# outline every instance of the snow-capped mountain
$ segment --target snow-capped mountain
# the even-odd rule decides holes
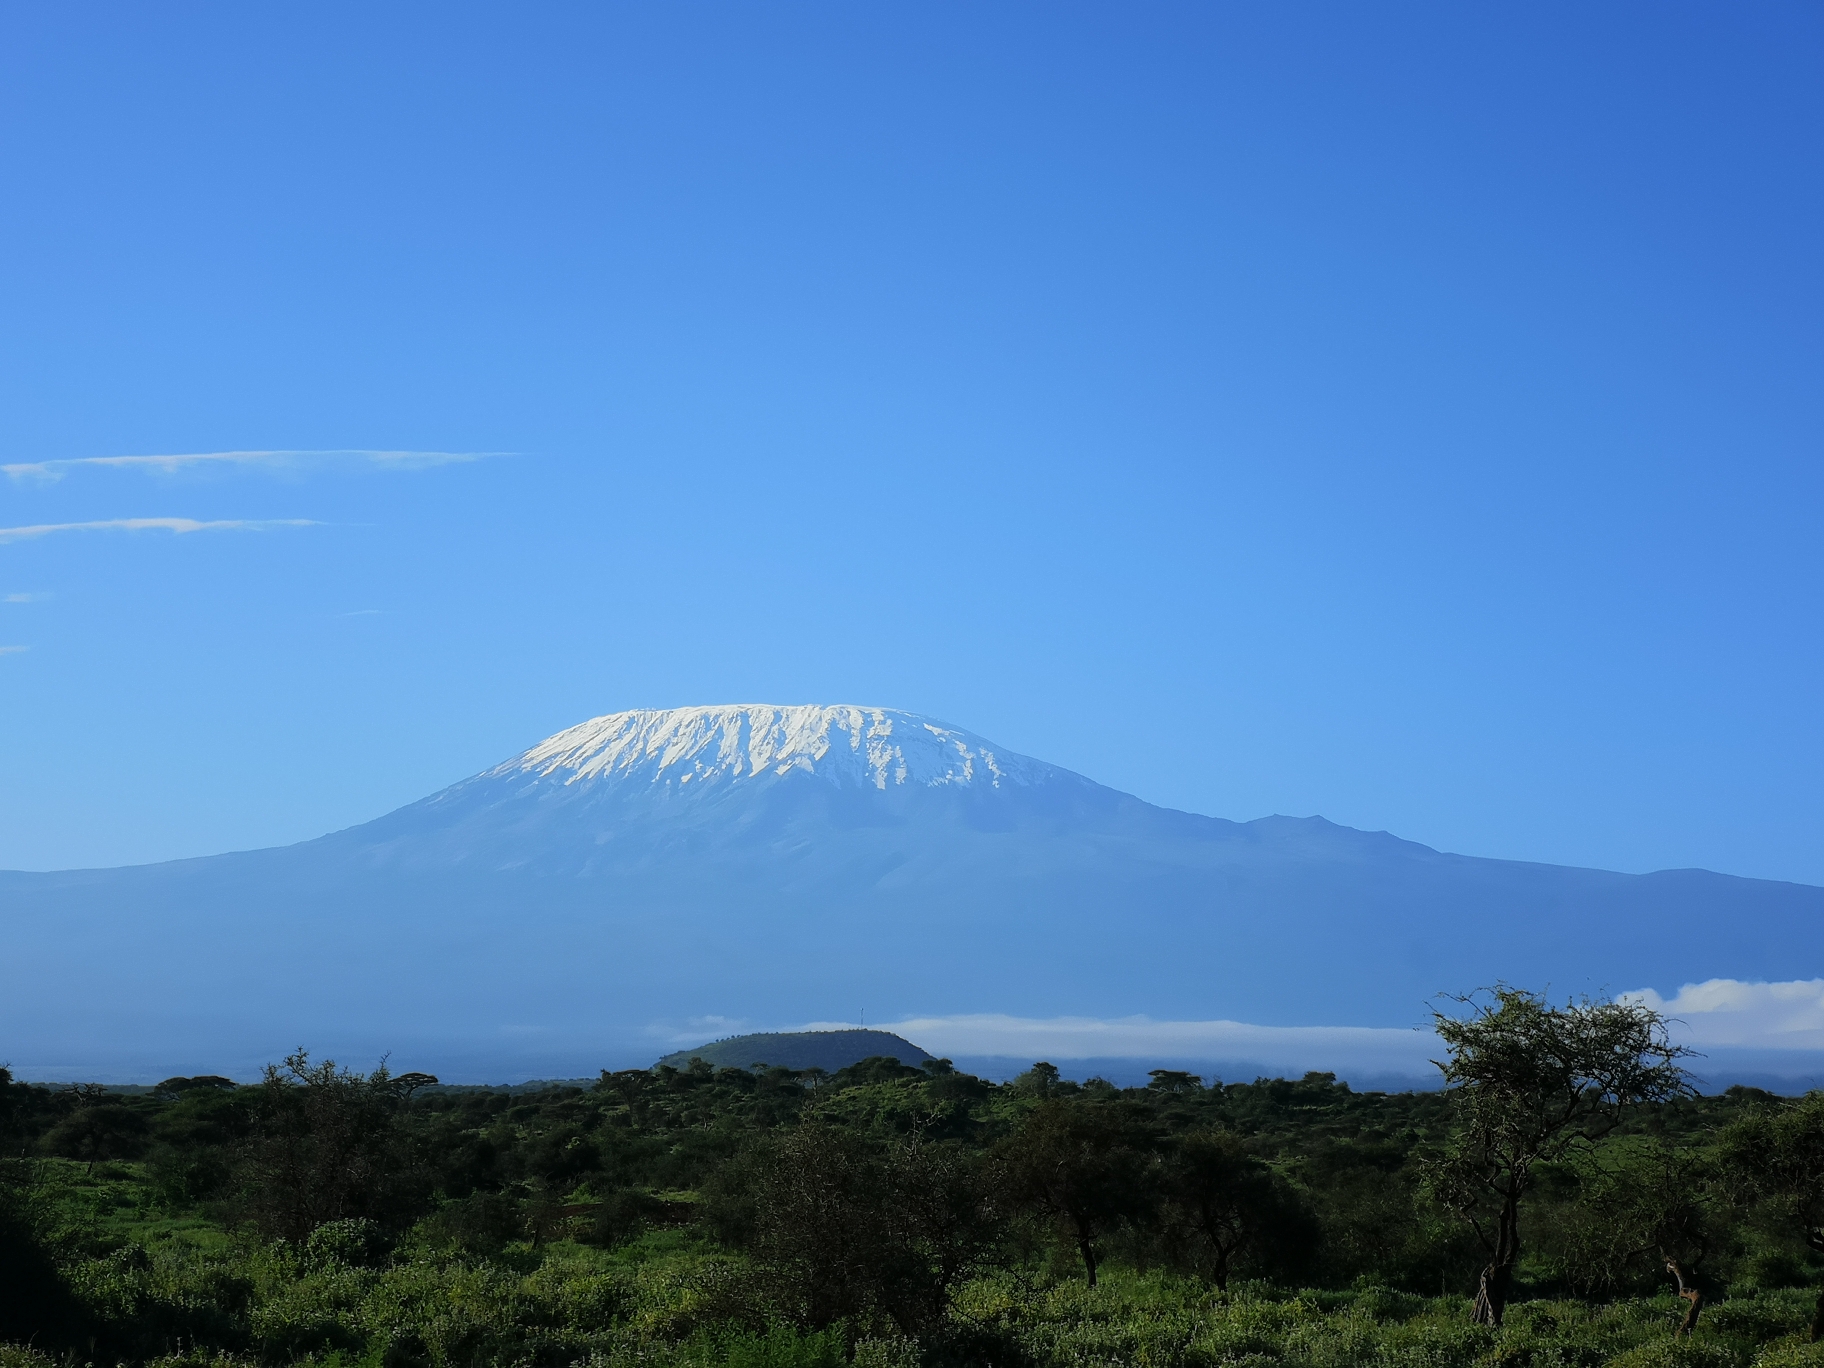
[[[841,787],[915,787],[1027,785],[1064,772],[1025,757],[1002,753],[978,736],[907,712],[873,707],[732,705],[620,712],[595,718],[556,734],[483,776],[489,778],[528,774],[572,784],[602,782],[706,788],[802,771]]]
[[[476,1076],[569,1075],[652,1059],[693,1020],[706,1035],[824,1020],[972,1013],[1248,1021],[1265,1025],[1411,1026],[1436,994],[1504,980],[1566,991],[1678,986],[1717,977],[1791,980],[1818,974],[1824,890],[1682,870],[1641,876],[1465,857],[1311,818],[1270,817],[1242,823],[1159,808],[935,719],[878,707],[744,705],[610,713],[556,734],[502,764],[374,821],[295,846],[117,870],[0,875],[0,936],[9,976],[0,1000],[0,1061],[65,1061],[72,1074],[139,1053],[147,1073],[204,1072],[278,1057],[300,1042],[364,1059],[390,1048]]]
[[[720,858],[771,859],[786,847],[854,858],[873,845],[859,830],[884,824],[901,832],[950,824],[1031,825],[1091,807],[1111,808],[1135,801],[1061,768],[1011,752],[962,729],[904,711],[848,705],[728,705],[611,713],[564,730],[493,768],[369,824],[324,839],[330,845],[359,847],[369,861],[415,866],[444,865],[601,877],[632,863],[644,869],[659,851],[720,851]],[[908,860],[949,843],[908,841]],[[832,844],[819,834],[831,826],[850,833]]]

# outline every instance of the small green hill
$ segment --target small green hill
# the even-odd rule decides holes
[[[926,1051],[891,1032],[863,1029],[784,1033],[760,1033],[737,1036],[669,1054],[654,1064],[684,1068],[697,1057],[716,1067],[748,1068],[760,1064],[797,1070],[819,1068],[832,1073],[871,1057],[886,1056],[910,1066],[919,1066],[932,1057]]]

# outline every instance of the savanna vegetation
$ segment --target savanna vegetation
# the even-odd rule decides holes
[[[520,1091],[443,1087],[424,1074],[361,1073],[296,1054],[249,1087],[212,1077],[170,1079],[147,1094],[0,1084],[0,1368],[69,1364],[246,1365],[934,1365],[1559,1365],[1824,1366],[1824,1093],[1791,1100],[1747,1089],[1695,1096],[1655,1014],[1632,1004],[1568,1003],[1501,988],[1441,1013],[1442,1090],[1359,1094],[1327,1075],[1228,1084],[1163,1070],[1144,1089],[1066,1081],[1046,1063],[1001,1086],[933,1062],[918,1070],[878,1057],[834,1073],[692,1067],[606,1073],[592,1086]]]

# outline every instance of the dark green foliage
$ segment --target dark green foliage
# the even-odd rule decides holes
[[[321,1224],[311,1231],[304,1243],[303,1264],[308,1270],[325,1271],[340,1268],[368,1268],[383,1263],[392,1243],[378,1223],[366,1218],[349,1218]]]
[[[988,1165],[954,1145],[911,1139],[884,1140],[818,1119],[758,1143],[719,1173],[710,1188],[706,1221],[726,1242],[752,1253],[781,1305],[803,1324],[821,1328],[842,1322],[865,1326],[889,1325],[906,1335],[932,1335],[943,1323],[953,1290],[999,1243],[1005,1219]]]
[[[1468,1009],[1462,1017],[1436,1012],[1433,1024],[1448,1053],[1442,1067],[1455,1122],[1446,1144],[1427,1169],[1427,1187],[1434,1198],[1466,1220],[1489,1256],[1476,1293],[1477,1321],[1500,1325],[1521,1251],[1521,1212],[1545,1165],[1587,1150],[1615,1129],[1628,1109],[1682,1096],[1691,1091],[1678,1060],[1689,1052],[1668,1043],[1663,1019],[1641,1004],[1585,1000],[1554,1009],[1540,995],[1502,986],[1457,1000]]]
[[[300,1054],[251,1088],[174,1078],[143,1094],[23,1087],[0,1075],[0,1118],[11,1154],[0,1191],[0,1339],[38,1348],[0,1351],[0,1368],[46,1368],[53,1362],[212,1368],[522,1364],[702,1368],[722,1364],[984,1365],[1347,1365],[1824,1368],[1824,1350],[1806,1346],[1824,1260],[1811,1244],[1824,1215],[1824,1094],[1794,1102],[1750,1091],[1619,1104],[1624,1088],[1572,1096],[1548,1082],[1515,1095],[1559,1098],[1574,1111],[1575,1135],[1536,1147],[1521,1191],[1526,1243],[1515,1262],[1502,1326],[1475,1325],[1471,1302],[1489,1255],[1443,1197],[1439,1169],[1486,1144],[1477,1102],[1447,1093],[1359,1094],[1329,1075],[1225,1084],[1162,1070],[1145,1089],[1071,1082],[1046,1065],[998,1087],[934,1059],[915,1069],[886,1056],[857,1059],[837,1070],[666,1068],[605,1074],[591,1086],[468,1090],[314,1063]]]
[[[53,1217],[36,1188],[34,1167],[21,1160],[0,1160],[0,1343],[33,1342],[53,1348],[75,1343],[84,1317],[59,1270]]]
[[[1157,1157],[1159,1138],[1149,1116],[1139,1104],[1046,1096],[999,1148],[1011,1195],[1034,1213],[1054,1224],[1061,1238],[1070,1243],[1081,1260],[1089,1286],[1096,1285],[1101,1243],[1121,1227],[1143,1223],[1152,1213],[1164,1188]],[[1046,1093],[1055,1090],[1055,1078],[1040,1077]]]
[[[153,1095],[162,1100],[177,1098],[188,1092],[217,1093],[232,1093],[237,1085],[226,1077],[215,1075],[205,1075],[192,1077],[175,1077],[167,1079],[156,1085],[153,1090]]]
[[[1291,1282],[1309,1265],[1319,1235],[1316,1224],[1289,1183],[1252,1152],[1236,1133],[1218,1127],[1187,1132],[1171,1142],[1160,1177],[1160,1210],[1163,1241],[1173,1262],[1225,1290],[1236,1273]]]
[[[1791,1258],[1800,1244],[1814,1260],[1824,1256],[1824,1092],[1814,1092],[1791,1104],[1779,1104],[1761,1096],[1752,1098],[1743,1113],[1724,1132],[1719,1157],[1745,1195],[1758,1202],[1792,1243]],[[1820,1290],[1809,1333],[1814,1343],[1824,1338],[1824,1290]]]
[[[279,1066],[269,1066],[261,1085],[240,1161],[238,1200],[241,1211],[263,1234],[294,1243],[304,1242],[318,1227],[335,1221],[370,1220],[399,1229],[416,1217],[428,1195],[427,1173],[416,1161],[415,1146],[402,1117],[405,1092],[382,1065],[369,1075],[350,1072],[327,1060],[314,1065],[301,1049]]]
[[[865,1059],[884,1057],[915,1068],[931,1058],[926,1051],[895,1034],[880,1030],[853,1029],[809,1032],[746,1034],[670,1054],[659,1061],[655,1067],[687,1068],[693,1059],[701,1059],[711,1067],[746,1069],[770,1067],[803,1071],[815,1068],[832,1074]]]
[[[462,1198],[446,1202],[420,1224],[416,1232],[425,1243],[432,1246],[451,1246],[461,1251],[486,1256],[496,1255],[510,1243],[525,1236],[527,1228],[527,1217],[519,1202],[506,1193],[473,1192]]]
[[[82,1161],[92,1166],[98,1161],[136,1158],[145,1150],[150,1127],[144,1114],[119,1100],[103,1097],[85,1103],[61,1118],[41,1140],[40,1147],[46,1154]]]

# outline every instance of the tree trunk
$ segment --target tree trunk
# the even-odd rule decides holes
[[[1511,1264],[1491,1263],[1482,1271],[1472,1313],[1472,1322],[1498,1327],[1502,1324],[1511,1276]]]
[[[1495,1241],[1490,1249],[1491,1259],[1481,1276],[1472,1314],[1474,1323],[1499,1327],[1502,1323],[1510,1290],[1512,1271],[1520,1255],[1519,1212],[1520,1186],[1514,1181],[1504,1194]]]
[[[1810,1330],[1810,1342],[1817,1343],[1824,1339],[1824,1288],[1821,1288],[1818,1297]],[[1807,1242],[1810,1248],[1820,1254],[1824,1254],[1824,1229],[1815,1228],[1807,1231]]]
[[[1677,1295],[1689,1304],[1679,1326],[1674,1333],[1674,1338],[1688,1337],[1695,1329],[1704,1299],[1701,1290],[1695,1282],[1688,1280],[1682,1267],[1676,1259],[1667,1259],[1666,1266],[1675,1278],[1677,1285]]]
[[[1094,1288],[1097,1284],[1097,1260],[1093,1244],[1093,1233],[1080,1222],[1076,1224],[1076,1233],[1079,1250],[1086,1272],[1087,1286]]]
[[[1092,1242],[1083,1238],[1079,1243],[1080,1252],[1085,1266],[1087,1286],[1092,1287],[1097,1286],[1097,1261]]]

